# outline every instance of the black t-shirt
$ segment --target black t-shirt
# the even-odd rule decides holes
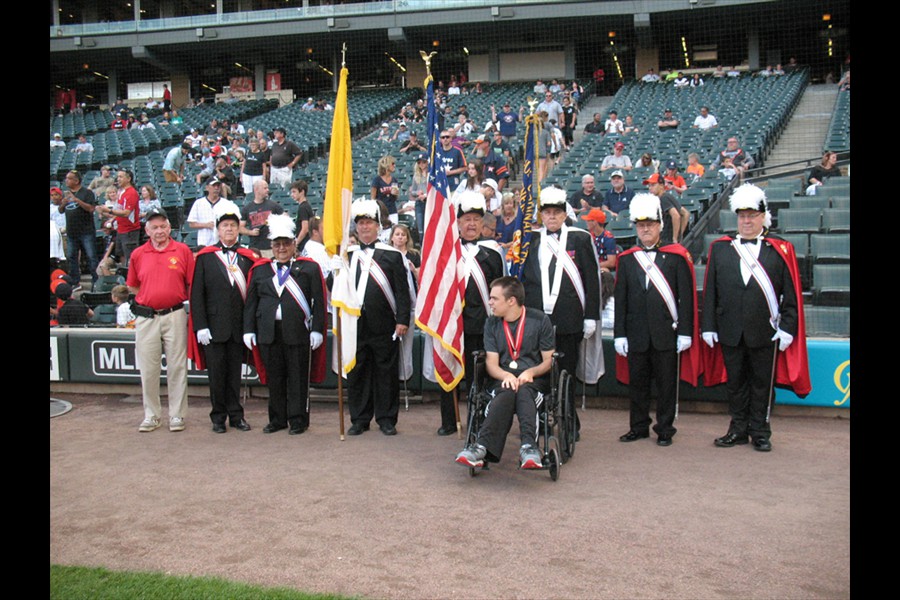
[[[673,236],[674,233],[672,217],[668,210],[675,208],[680,214],[681,205],[677,199],[671,194],[667,192],[660,196],[660,202],[663,215],[663,228],[660,235],[662,244],[671,243],[675,240]]]
[[[518,375],[526,369],[539,365],[542,361],[541,352],[555,349],[555,339],[552,324],[548,316],[541,311],[533,308],[526,308],[525,329],[516,368],[509,368],[511,359],[505,335],[502,318],[492,316],[487,319],[484,330],[484,341],[485,351],[499,354],[500,367],[504,370]],[[521,321],[521,316],[518,320],[508,323],[511,336],[515,342],[518,325]]]
[[[810,170],[807,185],[810,185],[813,178],[821,182],[824,182],[826,178],[841,176],[840,168],[836,165],[830,169],[826,169],[820,165],[815,165]]]
[[[568,106],[563,106],[563,121],[559,126],[564,129],[569,127],[572,121],[573,115],[575,112],[575,107],[570,105]]]
[[[586,194],[582,189],[572,196],[570,200],[571,206],[577,210],[581,209],[581,204],[582,200],[586,201],[589,206],[598,208],[602,207],[603,202],[602,198],[596,189],[590,194]]]
[[[77,235],[81,235],[95,232],[94,215],[86,211],[73,200],[65,208],[67,235],[71,237]],[[97,202],[94,193],[86,187],[82,186],[77,192],[71,192],[75,197],[84,202],[91,205],[96,206]],[[71,191],[65,190],[64,197]]]
[[[242,207],[241,212],[241,217],[244,222],[247,229],[258,229],[260,233],[259,236],[248,236],[249,242],[248,247],[259,250],[267,250],[271,249],[271,242],[268,238],[269,229],[266,222],[270,214],[281,214],[284,212],[282,207],[277,203],[268,198],[261,203],[249,202]]]
[[[296,230],[299,235],[304,221],[309,222],[315,215],[313,209],[308,201],[305,201],[299,204],[298,212],[296,222]],[[307,233],[300,241],[297,248],[298,253],[303,250],[307,241],[310,237],[310,233],[308,230]]]
[[[293,142],[286,140],[280,146],[277,142],[273,143],[269,148],[271,155],[271,164],[273,168],[280,168],[287,167],[294,158],[302,154],[302,150]]]
[[[84,325],[89,323],[88,312],[88,308],[82,301],[75,299],[70,299],[60,307],[57,320],[60,325]]]
[[[267,152],[260,151],[254,152],[249,151],[245,153],[243,172],[245,175],[252,176],[260,176],[264,174],[263,165],[267,160]]]

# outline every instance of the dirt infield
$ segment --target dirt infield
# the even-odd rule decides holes
[[[50,563],[212,576],[267,585],[284,585],[312,591],[390,598],[848,598],[850,593],[850,423],[848,419],[775,415],[772,453],[754,452],[749,446],[715,449],[711,440],[725,432],[729,419],[723,414],[680,414],[673,446],[661,449],[650,439],[623,445],[616,438],[627,430],[627,411],[592,409],[582,412],[582,441],[554,484],[547,473],[517,471],[518,428],[515,424],[502,462],[474,478],[452,461],[462,442],[434,435],[441,419],[436,404],[415,405],[400,414],[397,437],[384,437],[377,429],[341,442],[337,434],[338,411],[333,403],[313,403],[310,430],[301,436],[261,433],[267,417],[265,399],[250,399],[245,410],[253,432],[211,433],[208,400],[191,396],[186,432],[138,434],[141,405],[121,396],[90,396],[52,393],[73,403],[73,411],[50,421]]]

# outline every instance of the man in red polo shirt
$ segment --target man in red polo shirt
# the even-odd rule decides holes
[[[141,375],[145,418],[139,426],[139,432],[151,432],[160,426],[161,410],[160,393],[161,358],[164,351],[166,358],[166,371],[169,405],[169,431],[182,431],[185,427],[184,417],[187,409],[187,317],[183,304],[188,300],[194,265],[194,258],[189,248],[184,244],[170,239],[171,227],[165,212],[152,208],[147,214],[145,230],[149,240],[132,253],[127,282],[130,291],[136,295],[136,304],[133,311],[136,316],[136,356]]]

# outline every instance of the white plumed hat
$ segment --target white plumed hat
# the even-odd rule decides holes
[[[660,221],[661,225],[663,221],[660,201],[658,197],[649,193],[637,193],[633,198],[629,207],[629,217],[632,222],[636,222],[646,220]]]
[[[749,183],[745,183],[734,190],[730,198],[730,207],[733,212],[737,212],[743,210],[752,210],[765,213],[765,217],[764,226],[767,228],[771,227],[772,218],[767,205],[765,193],[761,188]]]
[[[232,201],[225,199],[220,199],[213,207],[213,211],[215,218],[216,226],[225,218],[231,218],[240,222],[241,216],[239,207]]]
[[[288,214],[270,214],[267,220],[267,225],[269,229],[268,239],[273,240],[280,238],[287,238],[294,239],[295,235],[295,223]]]
[[[567,198],[565,190],[555,186],[550,186],[542,190],[540,194],[540,207],[542,211],[546,207],[559,207],[565,209]]]
[[[360,218],[368,218],[379,222],[380,212],[379,207],[376,201],[364,197],[360,197],[351,204],[351,215],[354,221],[356,221]]]
[[[461,217],[465,214],[472,212],[478,213],[483,216],[486,210],[486,204],[484,195],[475,191],[467,190],[461,192],[455,196],[454,200],[458,202],[457,218]]]

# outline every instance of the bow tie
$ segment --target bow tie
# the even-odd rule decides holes
[[[646,252],[655,252],[659,249],[659,244],[647,248],[643,247],[641,248]]]
[[[471,247],[477,245],[477,241],[475,240],[463,240],[462,242],[463,246]]]
[[[548,235],[553,238],[558,240],[560,236],[560,231],[556,231],[554,232],[548,232]]]
[[[740,238],[740,243],[743,244],[757,244],[758,238],[756,238],[750,239]]]
[[[288,262],[278,262],[277,265],[279,269],[285,268],[289,268],[290,267],[290,263]]]
[[[227,247],[223,246],[222,248],[222,252],[225,253],[232,252],[236,252],[236,246]]]
[[[374,251],[377,242],[373,242],[369,244],[364,243],[360,242],[359,246],[361,250],[371,249]]]

